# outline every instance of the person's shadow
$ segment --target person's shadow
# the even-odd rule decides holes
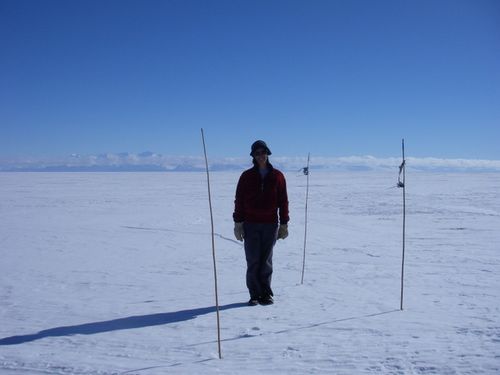
[[[25,343],[49,337],[72,336],[70,335],[81,334],[88,335],[113,331],[130,329],[147,327],[161,325],[190,320],[202,315],[208,314],[216,311],[216,306],[202,308],[185,310],[179,311],[146,315],[134,316],[105,321],[89,323],[71,326],[64,326],[47,329],[33,334],[13,336],[0,339],[0,345],[12,345]],[[234,303],[218,307],[220,311],[247,306],[247,303]]]

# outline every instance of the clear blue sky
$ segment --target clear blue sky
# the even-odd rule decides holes
[[[266,139],[275,155],[300,156],[309,152],[319,156],[371,155],[379,157],[399,155],[400,139],[405,136],[408,155],[422,156],[500,159],[500,0],[397,0],[391,1],[323,0],[298,1],[182,0],[97,0],[65,1],[53,0],[0,0],[0,156],[31,156],[151,151],[171,155],[201,155],[200,127],[204,127],[210,156],[240,156],[248,154],[250,143],[259,138]]]

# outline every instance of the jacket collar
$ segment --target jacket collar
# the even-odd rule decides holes
[[[270,162],[268,160],[267,163],[267,168],[269,169],[269,173],[270,172],[274,170],[274,168]],[[253,162],[254,166],[253,169],[258,172],[259,171],[259,167],[257,163],[256,163],[254,159]]]

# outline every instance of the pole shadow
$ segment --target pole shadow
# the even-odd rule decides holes
[[[40,331],[39,333],[25,335],[13,336],[0,339],[0,346],[21,344],[38,340],[49,337],[53,337],[70,336],[78,334],[89,335],[100,333],[123,330],[148,327],[162,325],[194,319],[201,315],[209,314],[216,311],[216,306],[185,310],[173,312],[134,316],[105,321],[89,323],[71,326],[62,326]],[[234,303],[218,307],[220,311],[248,306],[246,303]]]
[[[402,310],[392,310],[376,313],[337,319],[328,321],[290,328],[277,331],[261,332],[254,334],[244,334],[240,335],[230,338],[222,339],[221,342],[226,342],[238,340],[265,336],[270,335],[276,335],[294,332],[294,331],[305,330],[336,323],[354,320],[358,320],[398,312]],[[193,347],[208,344],[212,344],[218,342],[211,339],[211,341],[202,342],[198,343],[185,345],[179,348],[189,347]]]
[[[391,310],[377,313],[367,314],[366,315],[350,317],[346,318],[342,318],[334,320],[317,323],[305,326],[287,329],[279,331],[273,332],[275,334],[280,334],[298,330],[309,329],[318,327],[331,324],[336,323],[354,320],[358,320],[377,316],[394,313],[396,312],[400,312],[400,310]]]

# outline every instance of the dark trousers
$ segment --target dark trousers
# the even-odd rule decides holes
[[[273,223],[244,223],[244,245],[247,265],[246,282],[251,298],[257,298],[262,296],[273,295],[271,287],[271,283],[273,268],[272,260],[273,252],[273,248],[276,242],[278,225]]]

